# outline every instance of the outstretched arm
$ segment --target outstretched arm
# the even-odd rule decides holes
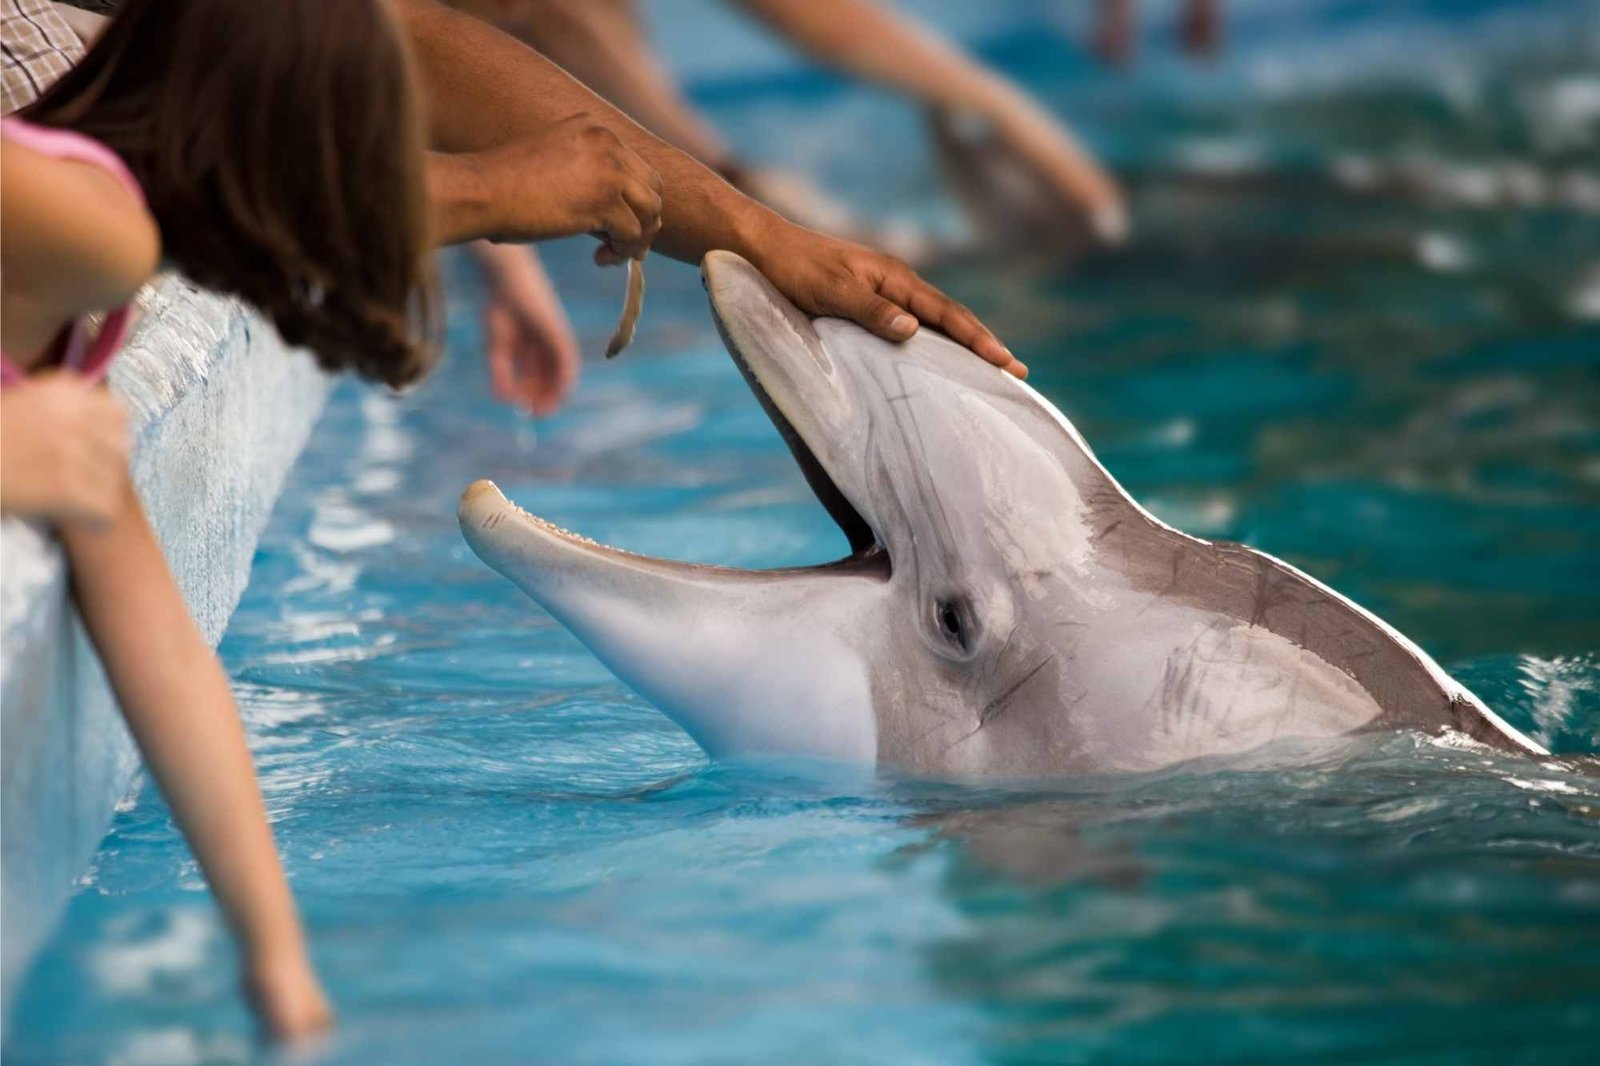
[[[697,262],[711,249],[728,249],[744,255],[800,308],[814,314],[848,317],[888,340],[905,340],[915,333],[918,321],[936,327],[996,365],[1022,375],[1026,370],[969,310],[957,304],[893,258],[798,227],[742,195],[701,164],[645,131],[547,60],[500,31],[431,0],[399,0],[425,85],[435,146],[446,151],[481,153],[516,142],[575,114],[586,113],[605,126],[659,175],[662,192],[661,232],[653,247],[684,261]],[[504,205],[527,192],[508,183],[489,190],[490,201]],[[602,248],[601,261],[620,260]],[[529,186],[539,179],[532,173],[523,176]]]
[[[1054,183],[1068,200],[1079,205],[1096,223],[1097,230],[1113,231],[1124,227],[1122,196],[1114,181],[1063,126],[1008,79],[988,69],[933,32],[871,0],[733,0],[820,63],[902,93],[935,107],[973,112],[991,121],[998,133]],[[1115,232],[1101,232],[1103,237],[1114,238]]]
[[[688,262],[696,262],[711,248],[737,248],[749,242],[747,234],[772,223],[764,209],[746,199],[701,164],[657,139],[543,56],[476,18],[451,10],[434,0],[402,0],[400,5],[424,84],[434,146],[446,152],[478,153],[504,147],[574,115],[589,114],[657,172],[666,192],[658,250]],[[528,185],[536,186],[540,175],[527,174]]]
[[[80,614],[96,646],[131,731],[241,944],[246,980],[266,1027],[281,1038],[308,1035],[328,1026],[329,1009],[308,960],[303,933],[266,818],[244,733],[227,680],[216,658],[200,636],[175,585],[125,470],[120,505],[109,523],[99,528],[79,523],[60,526]]]
[[[718,134],[685,99],[674,77],[664,68],[644,35],[635,0],[449,0],[450,5],[495,25],[559,63],[562,68],[660,138],[719,171],[729,162],[727,148]]]
[[[483,339],[492,392],[496,398],[536,416],[547,416],[561,407],[575,385],[581,370],[581,356],[573,330],[547,273],[532,247],[478,241],[469,246],[484,281]]]

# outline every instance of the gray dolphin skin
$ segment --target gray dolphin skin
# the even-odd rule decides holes
[[[1247,547],[1198,539],[1168,527],[1140,507],[1100,465],[1074,427],[1038,393],[929,329],[895,345],[841,320],[807,318],[744,259],[716,251],[701,266],[717,325],[731,354],[853,550],[844,560],[808,568],[750,571],[651,559],[594,543],[521,511],[486,480],[467,488],[458,515],[472,550],[560,620],[614,672],[669,715],[712,755],[777,752],[876,762],[919,774],[1024,776],[1153,769],[1191,758],[1244,752],[1281,738],[1324,738],[1383,727],[1460,733],[1502,750],[1543,751],[1495,715],[1407,639],[1366,611],[1287,564]]]

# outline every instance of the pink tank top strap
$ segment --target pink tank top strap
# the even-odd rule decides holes
[[[45,155],[86,163],[100,167],[113,175],[143,203],[144,199],[142,188],[121,158],[107,146],[85,135],[69,130],[36,125],[14,115],[0,117],[0,136]]]
[[[13,115],[0,119],[0,136],[43,154],[97,166],[111,174],[144,204],[143,191],[132,173],[116,154],[98,141],[73,131],[35,125]],[[98,332],[90,337],[85,319],[74,321],[68,330],[60,365],[72,369],[92,381],[104,376],[112,359],[127,337],[132,321],[132,305],[123,305],[108,312]],[[26,371],[0,355],[0,385],[14,384],[26,378]]]

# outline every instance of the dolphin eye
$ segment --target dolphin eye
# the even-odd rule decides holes
[[[968,650],[968,643],[960,608],[954,601],[942,600],[936,604],[936,618],[942,636],[964,652]]]

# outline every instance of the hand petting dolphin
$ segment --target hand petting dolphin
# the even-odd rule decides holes
[[[1190,758],[1243,752],[1281,738],[1320,738],[1379,728],[1455,731],[1497,748],[1538,753],[1541,749],[1486,708],[1415,645],[1373,615],[1296,569],[1255,549],[1188,536],[1156,520],[1115,483],[1068,420],[1032,389],[928,329],[903,344],[888,343],[843,320],[808,318],[736,254],[714,251],[702,264],[713,313],[725,344],[853,550],[845,560],[807,568],[755,571],[671,562],[599,545],[521,511],[486,480],[469,486],[460,503],[460,525],[473,550],[566,625],[611,669],[680,724],[711,754],[783,752],[877,762],[920,774],[1030,776],[1157,768]]]

